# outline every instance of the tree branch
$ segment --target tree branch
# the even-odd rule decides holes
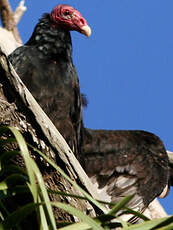
[[[2,23],[5,29],[9,30],[10,32],[11,30],[17,42],[22,43],[19,33],[17,28],[15,19],[14,18],[12,10],[8,1],[9,0],[0,0],[0,13],[2,21]]]
[[[16,24],[16,26],[19,22],[24,13],[27,9],[27,8],[24,4],[26,3],[24,2],[26,1],[22,0],[19,4],[15,11],[13,16]]]

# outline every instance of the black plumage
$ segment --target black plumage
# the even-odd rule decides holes
[[[68,29],[62,25],[63,26],[56,25],[50,14],[44,14],[44,15],[36,26],[32,35],[28,42],[25,45],[18,48],[9,56],[9,59],[16,71],[43,109],[53,122],[57,128],[64,137],[76,155],[78,155],[80,143],[82,119],[81,110],[81,97],[77,73],[72,60],[72,46],[70,32],[71,27]],[[60,10],[60,15],[62,12],[62,7],[66,12],[71,10],[74,15],[75,10],[71,7],[65,5],[61,5],[52,10],[52,12]],[[87,24],[85,20],[83,20],[82,25],[81,32],[84,26],[87,28]],[[66,20],[66,14],[63,19]],[[83,18],[80,14],[79,18]],[[79,14],[76,10],[77,14]]]
[[[74,152],[89,176],[97,186],[98,189],[104,199],[116,202],[126,195],[136,193],[130,204],[130,207],[136,208],[142,212],[154,198],[161,194],[168,182],[169,173],[168,168],[168,158],[164,146],[159,138],[153,134],[142,131],[113,131],[85,129],[83,126],[81,106],[82,102],[78,78],[72,59],[72,47],[70,34],[69,30],[76,30],[88,36],[90,35],[90,30],[86,22],[82,17],[79,12],[68,6],[64,5],[60,5],[52,11],[53,13],[44,15],[36,26],[34,31],[28,42],[23,46],[15,50],[9,57],[10,60],[16,71],[60,132],[64,137]],[[76,21],[83,23],[81,27],[76,25]],[[76,20],[75,15],[81,16]],[[71,26],[67,25],[69,19]]]

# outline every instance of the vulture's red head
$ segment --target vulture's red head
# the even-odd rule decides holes
[[[50,15],[52,21],[55,26],[60,26],[70,31],[73,30],[75,30],[87,36],[88,38],[91,34],[91,30],[86,21],[80,13],[79,11],[68,5],[60,4],[53,9]]]

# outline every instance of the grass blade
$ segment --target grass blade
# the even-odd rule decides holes
[[[133,198],[133,195],[130,195],[124,198],[113,207],[108,213],[110,215],[114,215],[115,214],[123,208],[124,208],[127,203]]]
[[[58,229],[60,230],[92,230],[91,226],[84,222],[80,222],[80,223],[71,224],[71,225],[61,228]]]
[[[66,211],[72,215],[76,216],[77,217],[83,222],[87,223],[88,225],[92,227],[93,230],[103,230],[103,229],[100,224],[99,224],[94,220],[90,217],[85,214],[79,210],[69,205],[63,203],[57,202],[53,202],[52,204],[57,207],[62,209]]]
[[[15,137],[17,141],[23,157],[24,159],[28,174],[30,183],[31,184],[30,188],[35,202],[36,200],[37,202],[37,197],[38,195],[36,182],[34,174],[30,163],[32,159],[30,157],[28,149],[25,141],[22,135],[17,129],[13,127],[9,127],[10,131],[12,132]]]

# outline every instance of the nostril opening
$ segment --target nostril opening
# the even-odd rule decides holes
[[[81,17],[80,22],[81,24],[85,24],[85,20],[82,18]]]

